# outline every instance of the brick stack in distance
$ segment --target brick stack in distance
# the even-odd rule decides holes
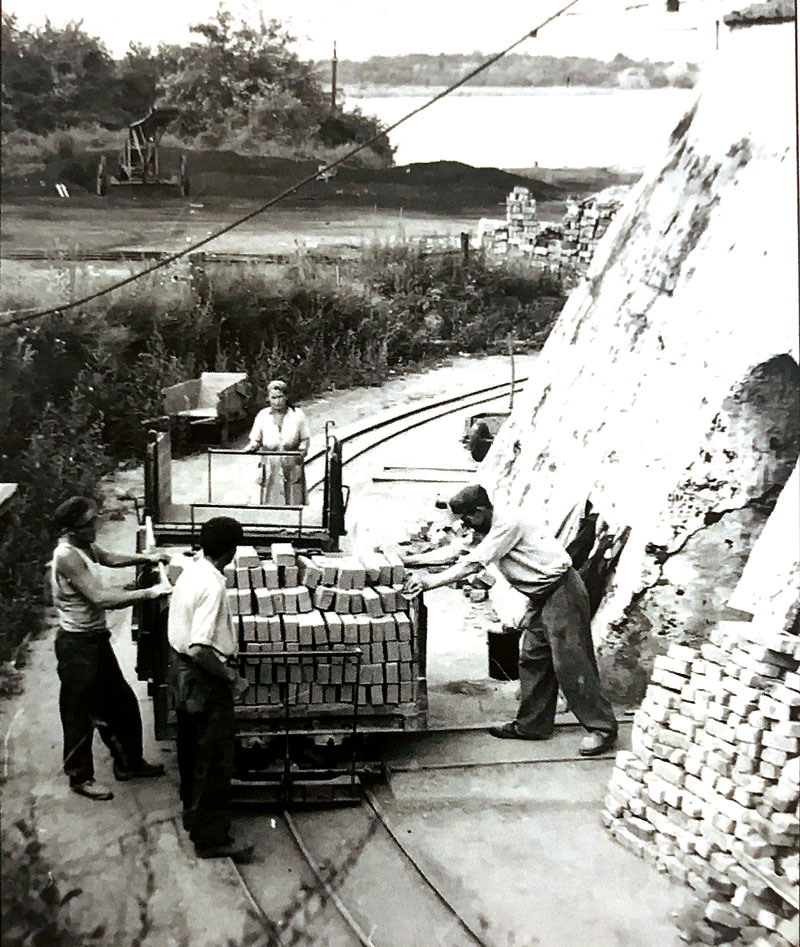
[[[744,622],[721,622],[699,649],[673,644],[665,655],[656,659],[651,682],[634,720],[631,751],[618,752],[602,819],[617,840],[695,890],[704,905],[704,914],[686,934],[691,943],[788,947],[798,942],[797,890],[799,869],[798,777],[800,773],[800,638],[794,634],[768,631]]]
[[[621,204],[616,200],[599,201],[594,196],[581,201],[568,200],[566,213],[560,222],[544,224],[536,218],[536,201],[528,188],[516,186],[506,199],[506,222],[482,221],[480,232],[482,247],[501,254],[516,251],[528,255],[533,263],[557,276],[570,288],[579,282],[587,270],[599,241],[605,233]]]
[[[356,698],[360,706],[381,707],[413,703],[416,699],[419,668],[417,645],[407,600],[401,591],[406,572],[399,558],[377,553],[362,557],[298,554],[289,543],[274,543],[269,558],[261,559],[254,548],[240,546],[233,562],[225,570],[228,600],[235,632],[239,641],[239,655],[250,686],[239,702],[246,706],[282,705],[287,698],[291,706],[351,706]],[[352,657],[322,654],[356,649],[362,652],[357,685],[356,662]],[[297,657],[271,657],[277,652],[297,652]]]

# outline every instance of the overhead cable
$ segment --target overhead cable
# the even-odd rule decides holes
[[[339,158],[330,162],[284,190],[257,208],[211,234],[179,251],[164,257],[142,270],[93,293],[65,304],[44,309],[26,310],[10,310],[2,315],[8,314],[13,317],[0,322],[0,328],[24,324],[51,315],[67,312],[117,290],[182,258],[247,222],[345,162],[397,128],[408,120],[461,87],[505,56],[528,39],[536,37],[538,32],[579,2],[578,0],[571,1],[501,51],[486,60],[460,79],[367,140],[351,149]]]

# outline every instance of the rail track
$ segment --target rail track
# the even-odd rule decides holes
[[[446,875],[433,859],[409,846],[405,833],[395,829],[376,792],[364,787],[361,805],[322,809],[249,811],[237,819],[239,833],[256,847],[256,859],[252,864],[233,866],[245,896],[263,924],[265,943],[273,947],[445,947],[499,947],[486,920],[477,914],[462,889],[454,895],[442,889],[450,886]],[[512,383],[501,383],[383,415],[370,423],[338,431],[344,466],[404,433],[447,416],[494,403],[509,396]],[[573,762],[608,762],[608,756],[588,759],[568,754],[526,759],[507,758],[505,753],[497,758],[386,763],[386,774],[412,777],[440,771],[463,772],[491,767],[531,767]],[[325,443],[313,449],[305,463],[309,490],[319,487],[324,479]],[[456,735],[482,727],[450,727],[435,732]],[[528,378],[516,379],[513,390],[518,393]],[[560,722],[558,729],[578,727]]]
[[[480,920],[468,916],[468,908],[454,905],[441,891],[429,867],[405,845],[399,832],[390,824],[377,797],[367,789],[363,807],[323,811],[283,812],[269,819],[261,815],[259,824],[252,824],[246,819],[239,821],[259,853],[269,844],[273,854],[278,850],[284,871],[291,866],[291,875],[301,882],[286,899],[266,890],[265,883],[272,884],[258,864],[234,866],[249,902],[255,907],[274,947],[305,945],[324,947],[425,947],[436,944],[464,947],[494,947],[481,931]]]
[[[438,400],[387,414],[369,424],[335,432],[342,446],[343,467],[388,441],[419,427],[460,411],[480,407],[510,396],[512,383],[504,382]],[[309,491],[316,489],[324,482],[324,470],[325,448],[324,444],[312,450],[306,458],[306,477]],[[514,393],[520,393],[528,377],[522,377],[514,381]]]
[[[365,787],[361,807],[251,814],[238,819],[240,831],[256,846],[257,863],[233,866],[245,895],[261,919],[269,947],[428,947],[432,944],[460,947],[499,947],[486,922],[459,893],[457,897],[446,891],[447,878],[435,861],[408,844],[406,834],[394,826],[377,792]],[[589,758],[564,755],[522,759],[471,760],[391,766],[389,774],[423,775],[429,772],[445,770],[465,771],[488,766],[524,767],[575,762],[589,765],[608,760],[609,756]],[[454,727],[441,732],[463,733],[468,728]],[[558,729],[579,729],[576,725],[560,723]],[[622,719],[621,728],[631,725],[629,720]]]

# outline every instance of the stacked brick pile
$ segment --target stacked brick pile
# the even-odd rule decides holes
[[[595,197],[579,202],[568,200],[566,214],[561,222],[543,227],[536,217],[536,202],[526,187],[515,187],[506,200],[506,220],[504,225],[485,221],[481,222],[481,243],[486,248],[502,254],[514,249],[531,256],[533,261],[563,279],[567,285],[572,285],[580,279],[586,271],[599,241],[621,205],[618,201],[599,202]]]
[[[271,556],[262,560],[253,548],[239,546],[235,560],[225,571],[228,599],[245,673],[251,685],[241,699],[244,705],[281,705],[287,697],[292,705],[349,705],[357,697],[360,705],[384,707],[415,702],[419,666],[414,631],[408,611],[409,603],[401,591],[406,572],[399,558],[377,553],[360,558],[297,554],[290,543],[276,543],[271,546]],[[323,653],[357,649],[361,650],[360,668],[354,658]],[[276,652],[297,652],[297,657],[273,657]]]
[[[506,200],[507,239],[509,244],[516,246],[529,251],[535,243],[536,236],[539,226],[536,216],[536,202],[528,188],[517,186],[511,191]]]
[[[800,823],[798,817],[800,762],[800,638],[793,634],[767,631],[748,623],[722,622],[699,649],[672,644],[666,655],[656,659],[650,687],[633,721],[632,752],[619,752],[605,802],[604,821],[616,839],[694,889],[704,904],[704,913],[687,934],[692,943],[731,943],[775,947],[797,944]]]
[[[584,272],[592,258],[597,243],[605,233],[620,205],[615,201],[600,203],[593,197],[580,202],[568,201],[566,213],[563,220],[563,234],[562,249],[574,259],[575,264],[582,267]]]

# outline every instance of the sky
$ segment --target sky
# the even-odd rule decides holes
[[[569,0],[462,0],[460,6],[450,0],[228,0],[228,8],[253,22],[261,9],[266,17],[283,21],[298,39],[296,50],[303,59],[329,59],[335,39],[339,58],[362,60],[374,55],[400,55],[406,53],[470,53],[477,50],[489,55],[506,47],[565,5]],[[637,59],[703,62],[713,50],[713,23],[728,0],[682,0],[679,13],[666,13],[665,0],[579,0],[570,11],[517,49],[517,53],[590,56],[607,61],[620,52]],[[187,24],[209,19],[218,7],[218,0],[140,0],[130,5],[97,0],[4,0],[3,13],[16,13],[19,27],[42,25],[47,17],[57,28],[82,19],[84,31],[101,39],[114,57],[123,56],[131,40],[155,47],[160,42],[188,44],[193,38]]]

